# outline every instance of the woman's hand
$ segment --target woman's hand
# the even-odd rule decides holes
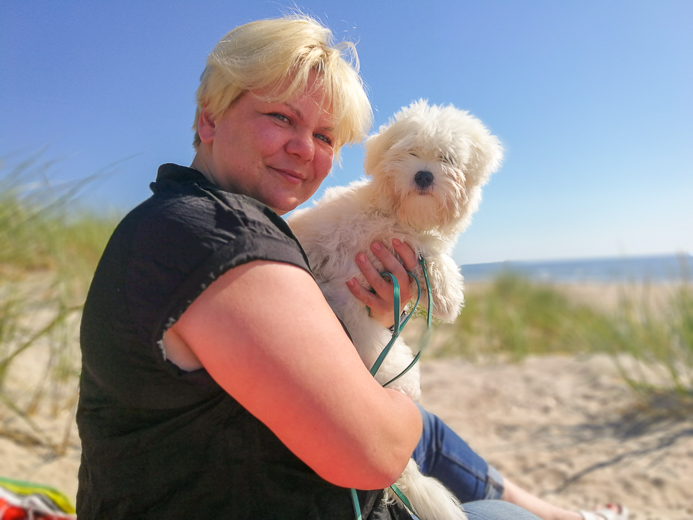
[[[362,287],[354,277],[348,281],[347,285],[356,298],[370,308],[370,316],[386,328],[391,327],[394,323],[394,301],[393,286],[389,278],[383,277],[363,252],[356,255],[356,261],[359,268],[368,282],[374,289],[374,293]],[[416,268],[417,262],[416,254],[411,247],[397,239],[393,239],[392,246],[397,253],[402,259],[402,263],[381,242],[374,242],[371,246],[371,250],[382,263],[386,271],[390,272],[398,281],[400,289],[400,309],[412,298],[408,272]]]

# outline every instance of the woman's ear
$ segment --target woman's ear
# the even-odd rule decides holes
[[[206,108],[202,108],[198,121],[197,129],[201,142],[209,144],[214,140],[215,131],[216,129],[215,122],[210,112]]]

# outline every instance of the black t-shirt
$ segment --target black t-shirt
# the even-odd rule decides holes
[[[259,259],[288,263],[310,271],[304,252],[282,218],[254,199],[221,191],[194,170],[170,164],[161,166],[151,197],[128,214],[117,227],[97,268],[84,309],[81,328],[82,371],[77,419],[83,448],[76,510],[80,520],[153,518],[172,519],[354,519],[350,490],[325,482],[291,452],[269,430],[222,389],[204,369],[185,372],[166,359],[162,344],[163,334],[216,278],[231,268]],[[410,518],[401,508],[383,506],[379,491],[358,492],[364,518],[376,520]]]

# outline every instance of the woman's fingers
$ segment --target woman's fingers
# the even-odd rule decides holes
[[[375,307],[379,305],[378,299],[379,297],[374,293],[362,287],[356,279],[357,278],[353,278],[347,281],[347,285],[354,296],[368,307],[371,309],[377,308]]]
[[[392,243],[393,247],[402,259],[405,267],[408,271],[412,271],[416,268],[418,264],[418,260],[416,252],[411,248],[408,244],[404,243],[397,239],[393,239]]]
[[[409,276],[405,267],[396,256],[389,251],[385,246],[378,242],[374,242],[371,246],[371,250],[383,265],[384,271],[391,273],[397,280],[399,284],[401,301],[402,305],[410,300],[409,281]],[[393,291],[390,279],[380,276],[380,279],[374,283],[368,280],[381,298],[392,305],[393,300]]]
[[[389,277],[383,277],[380,271],[376,269],[364,253],[359,253],[356,258],[357,264],[369,285],[373,288],[373,292],[366,290],[354,279],[350,280],[347,284],[351,291],[357,299],[369,307],[371,317],[386,327],[390,327],[394,322],[395,299],[392,282]],[[392,274],[397,280],[400,290],[400,309],[412,298],[407,270],[412,271],[417,265],[416,253],[406,244],[394,238],[393,247],[402,260],[400,260],[380,242],[375,242],[370,246],[373,253],[383,265],[383,270]]]
[[[370,315],[379,321],[382,315],[389,313],[390,315],[387,319],[394,322],[392,287],[374,266],[364,253],[358,253],[356,257],[357,264],[367,282],[374,290],[370,291],[361,286],[356,279],[352,279],[347,284],[354,295],[363,303],[370,308]]]

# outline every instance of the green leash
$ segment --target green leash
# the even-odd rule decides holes
[[[377,358],[370,371],[371,375],[375,376],[402,330],[412,316],[411,312],[400,324],[401,318],[400,287],[396,278],[389,271],[381,274],[389,278],[393,286],[395,326],[394,324],[392,338]],[[413,360],[405,369],[392,379],[383,385],[385,387],[406,374],[419,360],[423,351],[430,342],[432,329],[431,324],[432,293],[424,257],[420,254],[418,260],[423,272],[426,286],[428,300],[427,311],[427,325],[419,343],[419,351]],[[394,483],[390,488],[397,496],[412,514],[417,515],[406,496],[405,496]],[[362,520],[360,505],[357,494],[355,489],[351,489],[351,496],[354,507],[356,520]],[[417,297],[413,309],[417,308],[421,295],[421,286],[417,278],[411,273],[407,271],[416,282],[418,291]]]
[[[422,268],[426,285],[428,302],[427,309],[427,323],[426,328],[420,339],[418,353],[410,364],[399,374],[383,385],[385,387],[404,375],[418,362],[425,348],[429,345],[432,334],[432,316],[431,312],[432,306],[432,292],[426,266],[426,262],[423,256],[419,255],[419,262]],[[415,278],[419,291],[414,309],[418,304],[421,291],[419,281]],[[407,317],[407,321],[411,315],[411,314]],[[402,327],[406,324],[406,320]]]
[[[383,385],[385,387],[404,375],[417,363],[423,352],[430,342],[432,331],[431,325],[432,321],[432,292],[426,266],[426,262],[423,256],[419,255],[419,263],[422,268],[426,285],[428,302],[427,309],[427,326],[420,340],[418,352],[413,361],[398,375]],[[401,331],[411,317],[411,312],[400,325],[400,291],[399,284],[395,277],[390,273],[383,273],[383,276],[389,277],[393,284],[395,321],[393,336],[389,342],[377,358],[370,371],[374,377],[381,365],[399,336]],[[418,279],[408,272],[416,282],[418,291],[417,298],[413,308],[417,307],[420,300],[421,292],[421,287]]]
[[[393,484],[390,488],[399,498],[405,505],[412,514],[416,515],[409,501],[405,495],[401,492],[397,486]],[[351,488],[351,496],[355,511],[356,520],[362,520],[361,510],[356,490]]]
[[[395,484],[393,484],[390,488],[399,498],[404,504],[410,512],[418,518],[418,516],[414,510],[406,496],[403,494]]]
[[[370,370],[371,375],[375,376],[380,367],[389,353],[396,340],[399,336],[402,330],[410,318],[412,314],[407,315],[404,321],[400,323],[401,318],[400,289],[397,279],[391,273],[388,272],[381,274],[385,277],[389,277],[393,285],[394,305],[395,323],[393,327],[393,334],[391,339],[382,351],[374,363]],[[417,278],[413,277],[416,282],[418,290],[417,298],[414,307],[418,306],[421,293],[421,289],[420,284]],[[410,275],[412,274],[407,271]]]
[[[361,510],[356,490],[352,488],[350,491],[351,491],[351,497],[355,512],[356,520],[362,520]]]

